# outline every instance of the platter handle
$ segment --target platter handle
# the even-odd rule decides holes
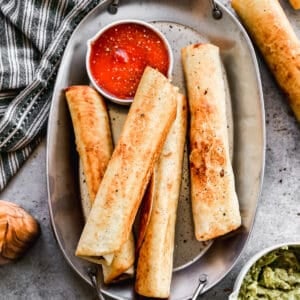
[[[93,268],[89,268],[88,273],[89,278],[90,276],[91,282],[96,291],[98,299],[101,300],[105,300],[105,299],[102,293],[101,288],[102,287],[99,287],[97,279],[97,271]]]
[[[114,14],[116,14],[118,10],[119,4],[119,0],[112,0],[112,1],[108,7],[108,9],[109,13]]]
[[[193,295],[192,299],[190,300],[197,300],[198,296],[200,295],[207,283],[207,276],[206,274],[202,274],[201,276],[200,274],[199,280],[199,284]]]
[[[217,4],[215,0],[211,0],[212,10],[212,15],[214,19],[218,20],[222,18],[223,14],[221,10]],[[117,13],[120,2],[119,0],[112,0],[112,1],[108,7],[108,11],[112,14],[116,14]]]
[[[215,0],[211,0],[212,10],[212,15],[214,19],[218,20],[222,18],[223,14],[221,10],[217,4]]]

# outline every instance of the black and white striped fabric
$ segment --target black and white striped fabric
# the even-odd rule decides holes
[[[83,17],[102,0],[0,0],[0,190],[4,189],[10,178],[14,175],[38,144],[45,131],[55,76],[65,47],[73,31]]]

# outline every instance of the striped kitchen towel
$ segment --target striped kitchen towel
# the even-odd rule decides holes
[[[0,191],[6,186],[9,180],[18,170],[39,142],[45,131],[56,73],[65,47],[73,31],[83,17],[102,0],[0,0]]]

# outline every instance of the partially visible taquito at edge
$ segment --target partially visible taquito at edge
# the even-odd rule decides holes
[[[271,71],[275,77],[279,85],[288,97],[290,105],[298,121],[300,121],[300,41],[293,29],[278,0],[232,0],[232,6],[240,18],[263,55]]]
[[[105,103],[102,97],[93,89],[88,86],[71,86],[66,89],[65,93],[71,116],[75,135],[77,149],[80,157],[80,182],[81,200],[85,219],[87,218],[94,201],[95,197],[112,154],[112,141],[109,123],[109,119]],[[118,252],[102,257],[88,257],[88,260],[103,265],[104,281],[107,283],[115,279],[124,273],[128,272],[132,274],[132,267],[134,263],[135,255],[133,236],[131,237]]]
[[[226,113],[226,99],[225,84],[223,76],[221,60],[219,54],[219,48],[210,44],[197,44],[190,45],[182,49],[182,57],[183,67],[187,85],[190,116],[189,143],[190,150],[189,163],[190,167],[191,187],[192,209],[196,238],[200,241],[205,241],[218,237],[238,228],[241,224],[241,218],[239,210],[239,205],[235,189],[234,176],[231,164],[229,152]]]
[[[186,133],[187,119],[187,111],[186,100],[184,96],[178,93],[177,96],[177,111],[176,118],[170,130],[158,161],[155,166],[152,178],[154,182],[153,187],[148,190],[151,194],[153,204],[150,216],[150,220],[145,230],[141,228],[143,241],[139,242],[141,246],[138,257],[138,261],[136,275],[135,289],[138,294],[149,297],[161,298],[165,298],[169,297],[173,266],[174,237],[177,206],[180,192],[182,169],[183,156]]]
[[[294,9],[300,9],[300,0],[289,0],[290,2],[290,3]]]
[[[91,211],[78,244],[76,252],[76,256],[101,256],[118,251],[129,238],[135,217],[155,164],[159,156],[167,135],[176,115],[176,99],[177,91],[163,75],[154,69],[147,67],[142,77],[118,142],[108,165]]]

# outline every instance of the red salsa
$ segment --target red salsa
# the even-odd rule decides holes
[[[93,77],[98,85],[108,93],[120,98],[125,99],[133,98],[144,70],[147,65],[157,69],[167,77],[169,65],[169,58],[168,51],[164,42],[159,35],[147,27],[140,24],[132,23],[122,23],[114,26],[105,31],[98,39],[93,42],[91,46],[90,65],[90,69]]]

